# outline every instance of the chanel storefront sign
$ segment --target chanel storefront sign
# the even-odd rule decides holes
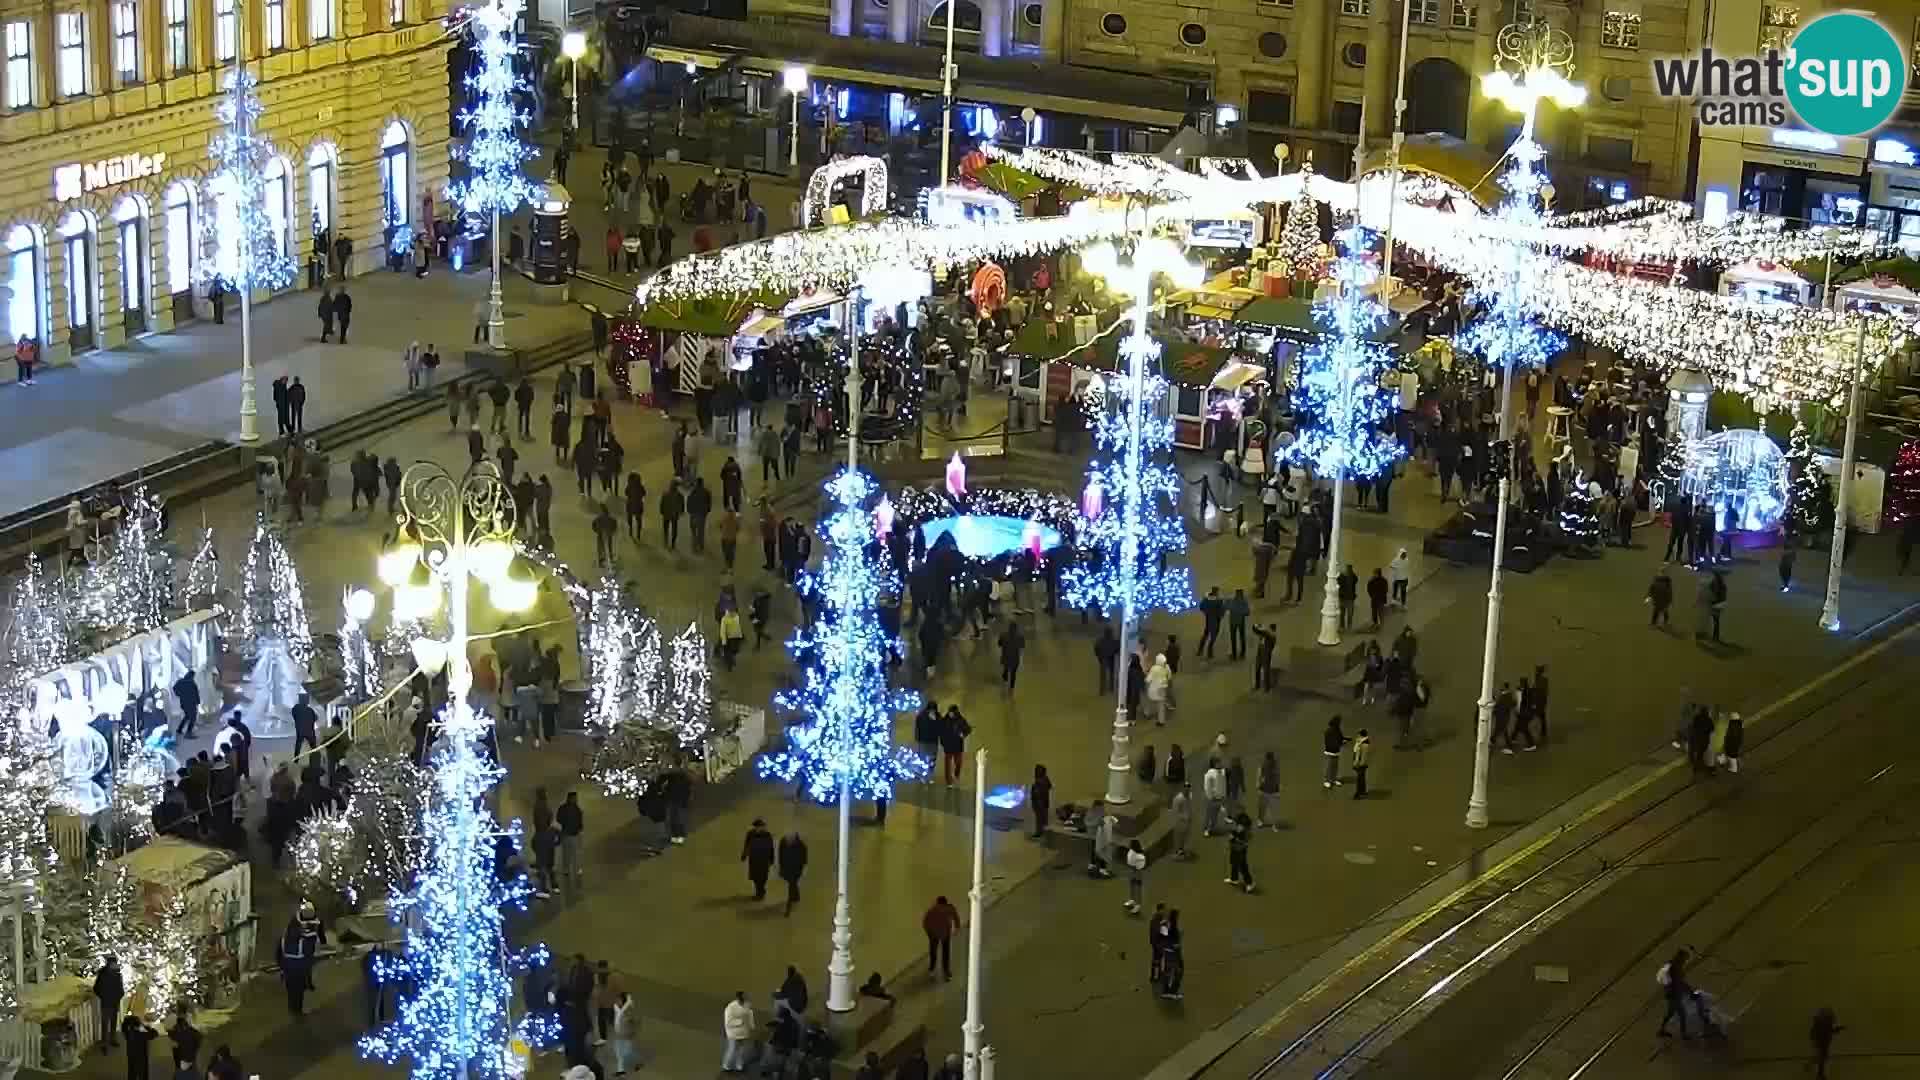
[[[85,194],[158,175],[163,171],[167,156],[164,152],[153,154],[128,154],[89,163],[73,163],[57,166],[54,170],[54,195],[57,200],[63,202],[74,200]]]

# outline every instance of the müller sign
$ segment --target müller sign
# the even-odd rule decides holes
[[[62,202],[74,200],[85,194],[158,175],[162,172],[167,158],[166,153],[136,154],[123,155],[85,164],[74,163],[59,165],[53,170],[55,199]]]

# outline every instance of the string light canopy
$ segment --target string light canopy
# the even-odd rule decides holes
[[[889,195],[889,177],[885,160],[870,156],[854,156],[832,160],[815,169],[809,178],[803,200],[804,220],[808,228],[826,223],[834,189],[837,184],[855,176],[861,179],[861,199],[860,218],[886,211]]]

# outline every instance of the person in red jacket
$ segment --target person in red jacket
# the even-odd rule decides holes
[[[947,897],[941,895],[936,898],[923,917],[923,929],[927,936],[929,951],[928,975],[933,976],[937,961],[944,979],[951,981],[951,939],[960,924],[959,912],[949,902]]]

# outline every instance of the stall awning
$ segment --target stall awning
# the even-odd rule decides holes
[[[1295,340],[1306,341],[1318,340],[1323,334],[1314,319],[1312,302],[1295,297],[1261,297],[1241,308],[1233,318],[1237,324],[1266,327]],[[1401,326],[1402,318],[1391,314],[1371,336],[1371,340],[1384,341],[1393,337]]]
[[[1070,326],[1063,326],[1058,337],[1048,340],[1043,322],[1030,321],[1015,338],[1010,350],[1016,355],[1047,361],[1061,361],[1092,370],[1117,371],[1119,345],[1125,335],[1123,331],[1116,331],[1083,348],[1075,348]],[[1189,387],[1206,387],[1233,360],[1235,353],[1231,349],[1154,335],[1162,348],[1162,368],[1168,380]]]
[[[748,322],[739,328],[737,336],[756,337],[764,338],[779,330],[784,324],[784,319],[778,316],[768,315],[763,315]]]
[[[1407,136],[1402,143],[1401,158],[1403,169],[1417,173],[1429,173],[1451,182],[1465,190],[1482,206],[1494,206],[1504,197],[1497,180],[1500,157],[1459,138],[1441,132]],[[1367,154],[1363,162],[1363,173],[1387,169],[1390,164],[1390,149],[1383,149]]]
[[[653,329],[718,336],[732,336],[756,309],[778,310],[786,300],[785,295],[775,296],[762,295],[741,297],[718,296],[687,301],[656,301],[641,308],[630,317],[639,325]]]
[[[891,91],[906,90],[939,93],[942,49],[866,38],[838,37],[819,30],[674,13],[668,16],[667,32],[649,45],[648,55],[660,60],[709,67],[737,59],[742,68],[779,72],[790,64],[806,66],[814,79],[862,84]],[[1005,106],[1015,113],[1027,107],[1176,129],[1186,114],[1186,85],[1176,81],[1017,58],[968,55],[960,59],[953,92],[958,99]]]
[[[1227,364],[1215,375],[1210,384],[1212,388],[1230,391],[1236,391],[1248,383],[1264,379],[1267,375],[1267,369],[1263,366],[1241,362],[1232,362]]]

